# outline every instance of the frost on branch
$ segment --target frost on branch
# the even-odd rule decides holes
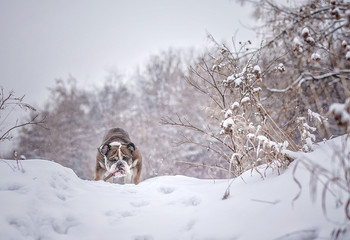
[[[300,150],[304,151],[305,152],[310,152],[314,150],[314,146],[316,143],[316,137],[314,133],[316,133],[317,128],[312,125],[320,127],[323,123],[328,121],[328,119],[318,113],[312,111],[312,110],[308,109],[307,114],[308,114],[308,118],[302,117],[298,117],[297,120],[298,128],[300,132],[301,140],[301,145]]]
[[[302,146],[302,150],[305,152],[309,152],[313,150],[315,141],[316,139],[315,135],[312,133],[316,131],[316,128],[314,127],[309,126],[305,117],[298,117],[297,120],[301,134]]]
[[[308,110],[308,116],[311,121],[314,120],[316,120],[318,124],[320,124],[324,121],[328,121],[328,119],[327,118],[323,116],[318,113],[316,113],[312,111],[309,108]]]

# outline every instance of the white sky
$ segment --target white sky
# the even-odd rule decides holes
[[[255,37],[254,33],[245,29],[241,23],[245,25],[253,25],[254,21],[251,16],[251,8],[247,5],[243,6],[231,0],[127,0],[103,0],[99,1],[91,0],[0,0],[0,85],[7,90],[14,90],[18,96],[26,95],[25,101],[35,106],[42,106],[48,95],[47,87],[53,86],[55,78],[67,79],[70,74],[77,79],[80,84],[96,85],[99,81],[103,81],[108,69],[116,68],[121,71],[131,71],[138,65],[142,65],[150,55],[162,50],[166,50],[170,47],[193,47],[197,48],[209,45],[205,33],[210,32],[220,42],[224,40],[228,42],[238,29],[237,40],[245,41]]]
[[[231,38],[236,34],[236,40],[243,41],[256,38],[255,33],[243,26],[252,26],[256,23],[252,17],[252,10],[249,5],[242,6],[233,0],[82,0],[0,0],[0,86],[7,92],[14,89],[17,97],[25,96],[25,102],[35,107],[43,107],[48,97],[48,87],[53,87],[56,78],[66,79],[70,76],[76,78],[80,86],[86,85],[92,87],[103,81],[110,69],[116,69],[121,73],[126,74],[134,71],[136,67],[144,65],[149,56],[171,47],[178,48],[189,48],[202,49],[209,45],[206,33],[211,33],[218,42],[231,42]],[[13,126],[15,121],[23,122],[23,117],[28,115],[10,109],[11,114],[7,117],[4,111],[0,117],[0,127],[3,131],[4,126]],[[7,141],[0,143],[0,155],[8,150],[12,142]]]

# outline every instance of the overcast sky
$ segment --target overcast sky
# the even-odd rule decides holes
[[[233,0],[91,0],[0,0],[0,85],[7,92],[13,89],[18,97],[25,95],[25,101],[35,107],[43,107],[48,97],[48,87],[53,87],[56,78],[67,79],[70,75],[77,79],[79,85],[95,86],[104,81],[109,70],[115,69],[125,74],[135,71],[136,67],[144,65],[150,55],[171,48],[192,48],[201,49],[209,45],[206,33],[211,33],[218,42],[231,42],[231,38],[236,34],[236,40],[245,41],[254,39],[256,34],[243,26],[252,26],[256,23],[252,17],[252,9],[246,5],[242,7]],[[23,123],[23,112],[14,110],[7,118],[7,113],[0,115],[0,130],[7,126],[12,126],[17,119]],[[6,141],[0,144],[0,155],[8,149],[11,142]]]
[[[55,78],[67,79],[70,74],[77,79],[80,84],[85,83],[92,85],[103,80],[109,69],[117,69],[123,72],[135,69],[137,65],[142,65],[150,55],[172,47],[193,47],[198,48],[208,45],[206,33],[210,33],[219,41],[229,41],[238,29],[237,40],[245,41],[255,37],[254,33],[245,29],[241,23],[248,25],[254,24],[251,14],[251,9],[246,5],[242,7],[233,0],[116,0],[54,0],[0,0],[0,85],[7,90],[13,89],[19,97],[25,93],[27,102],[36,106],[42,106],[48,95],[47,87],[53,86]]]

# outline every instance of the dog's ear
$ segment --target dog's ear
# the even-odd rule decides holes
[[[106,156],[108,152],[110,149],[110,145],[108,144],[104,144],[102,145],[98,148],[98,152],[99,151],[101,155]]]
[[[132,155],[133,153],[134,152],[136,148],[134,144],[131,142],[129,143],[128,143],[127,148],[130,152]]]

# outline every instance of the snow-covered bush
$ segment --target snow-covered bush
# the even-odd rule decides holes
[[[229,69],[234,69],[233,73],[223,80],[224,91],[227,92],[227,108],[223,109],[220,134],[224,136],[225,141],[232,147],[232,155],[230,161],[230,169],[233,168],[235,175],[242,173],[248,169],[252,169],[261,164],[265,164],[269,167],[277,169],[285,167],[289,164],[290,160],[286,155],[285,151],[291,142],[279,127],[278,127],[265,108],[260,98],[260,94],[262,90],[263,73],[258,64],[258,56],[254,55],[241,65],[239,61],[235,60],[235,67],[228,66],[232,61],[226,63],[224,66]]]
[[[224,45],[215,43],[217,47],[198,64],[190,68],[191,72],[186,79],[189,84],[207,97],[209,103],[204,109],[208,116],[208,124],[204,127],[179,117],[175,120],[168,119],[164,123],[183,127],[201,133],[207,137],[206,143],[196,143],[206,148],[216,154],[215,160],[207,167],[220,169],[226,171],[230,177],[239,175],[249,169],[253,169],[262,164],[278,170],[287,166],[291,160],[286,154],[286,148],[297,150],[294,143],[275,122],[261,100],[261,93],[263,88],[264,70],[258,65],[260,53],[253,55],[249,58],[236,58],[241,52],[233,52]],[[240,43],[242,50],[251,43]],[[284,69],[281,64],[279,69]]]
[[[326,115],[332,102],[343,102],[348,92],[348,82],[350,75],[350,63],[347,59],[348,45],[347,41],[350,37],[349,14],[350,3],[343,1],[306,1],[287,6],[273,1],[263,0],[259,1],[249,1],[255,8],[254,16],[261,21],[261,27],[257,29],[265,39],[259,47],[254,47],[250,41],[237,44],[233,41],[233,47],[218,43],[210,36],[214,44],[214,52],[210,52],[199,64],[191,68],[191,73],[186,80],[210,101],[204,108],[209,118],[208,126],[200,126],[180,118],[176,121],[167,121],[172,124],[194,130],[207,136],[208,142],[199,144],[219,155],[211,166],[232,171],[238,174],[248,168],[264,163],[271,167],[284,167],[292,160],[284,154],[286,149],[294,151],[312,151],[314,143],[331,136],[343,134],[344,130],[334,127],[334,120],[327,121]]]
[[[308,0],[289,3],[263,0],[261,1],[251,1],[255,9],[254,16],[260,20],[261,26],[257,30],[264,40],[260,50],[251,49],[249,53],[260,51],[261,55],[259,65],[264,71],[265,78],[263,82],[263,89],[262,98],[267,98],[264,102],[269,109],[275,109],[280,111],[270,111],[271,115],[279,126],[283,126],[284,130],[295,140],[300,139],[299,131],[294,130],[299,127],[298,117],[306,117],[309,109],[323,116],[328,112],[330,104],[334,102],[344,102],[349,86],[348,82],[350,75],[350,63],[346,57],[350,47],[348,43],[350,38],[349,17],[350,2],[341,0],[331,1],[322,0],[318,1]],[[314,134],[317,141],[344,133],[338,128],[334,127],[332,118],[330,124],[322,120],[320,126]],[[281,63],[284,67],[282,71],[275,71]]]

